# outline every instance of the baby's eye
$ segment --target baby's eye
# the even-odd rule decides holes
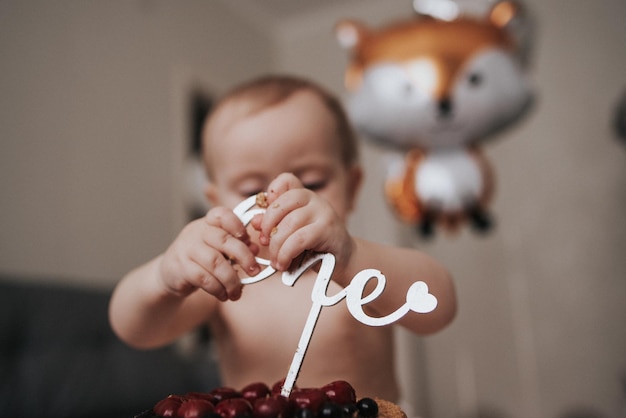
[[[264,191],[265,190],[260,189],[256,189],[252,190],[243,190],[239,192],[240,196],[245,198],[253,196],[258,194]]]
[[[309,182],[303,183],[303,186],[308,189],[312,191],[316,191],[321,190],[326,187],[327,183],[326,181],[317,181],[315,182]]]

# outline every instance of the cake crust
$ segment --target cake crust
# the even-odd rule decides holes
[[[374,398],[378,405],[378,418],[407,418],[406,414],[400,407],[400,406],[392,402],[382,399],[378,398]]]

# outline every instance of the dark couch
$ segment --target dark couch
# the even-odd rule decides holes
[[[202,390],[206,391],[220,384],[216,366],[204,349],[185,354],[175,345],[156,350],[140,351],[129,348],[119,341],[110,329],[107,314],[110,293],[97,290],[39,284],[0,277],[0,417],[117,418],[132,417],[168,394]]]

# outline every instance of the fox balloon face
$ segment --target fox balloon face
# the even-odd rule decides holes
[[[463,18],[452,21],[444,21],[431,18],[418,18],[376,31],[371,31],[361,24],[351,21],[340,22],[336,32],[343,45],[352,51],[352,60],[346,74],[346,84],[350,95],[346,105],[355,125],[365,133],[381,141],[405,148],[416,146],[428,149],[464,145],[479,141],[518,118],[528,105],[531,96],[523,70],[516,57],[513,40],[493,12],[491,18],[481,21]]]
[[[402,176],[390,180],[387,192],[392,204],[403,219],[417,222],[426,218],[439,220],[454,226],[470,212],[485,226],[485,207],[491,193],[493,183],[488,163],[479,151],[476,144],[520,118],[525,112],[531,100],[531,94],[514,38],[507,28],[519,15],[516,3],[505,1],[495,5],[486,18],[480,20],[463,17],[448,21],[422,16],[374,31],[360,23],[348,20],[338,23],[336,33],[340,44],[350,51],[351,57],[345,77],[348,93],[347,108],[354,125],[368,137],[402,150],[410,151]]]

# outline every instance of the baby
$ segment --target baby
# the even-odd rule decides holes
[[[268,76],[246,83],[226,94],[208,118],[203,134],[203,156],[208,176],[206,195],[213,208],[202,218],[188,224],[164,253],[127,274],[116,287],[110,303],[110,321],[117,335],[132,347],[149,348],[167,344],[203,323],[208,325],[216,343],[223,385],[238,388],[257,381],[273,384],[285,377],[311,306],[311,291],[317,275],[314,269],[308,269],[292,288],[283,284],[278,273],[260,282],[243,286],[240,279],[258,274],[264,266],[259,266],[255,257],[266,258],[279,273],[287,270],[305,252],[332,253],[337,259],[327,295],[334,295],[359,272],[370,267],[382,271],[388,282],[381,296],[364,306],[368,316],[386,316],[406,302],[407,289],[416,281],[424,281],[438,301],[437,309],[427,314],[408,313],[396,323],[418,334],[431,334],[450,324],[456,312],[456,295],[449,271],[420,251],[378,244],[352,236],[346,228],[346,221],[354,207],[362,177],[356,137],[337,98],[308,80],[284,76]],[[376,396],[397,402],[400,394],[394,373],[394,354],[392,326],[374,327],[361,324],[349,312],[345,303],[323,308],[296,384],[300,387],[319,387],[339,378],[351,382],[360,396]],[[266,191],[267,209],[246,227],[231,210],[245,198]]]

